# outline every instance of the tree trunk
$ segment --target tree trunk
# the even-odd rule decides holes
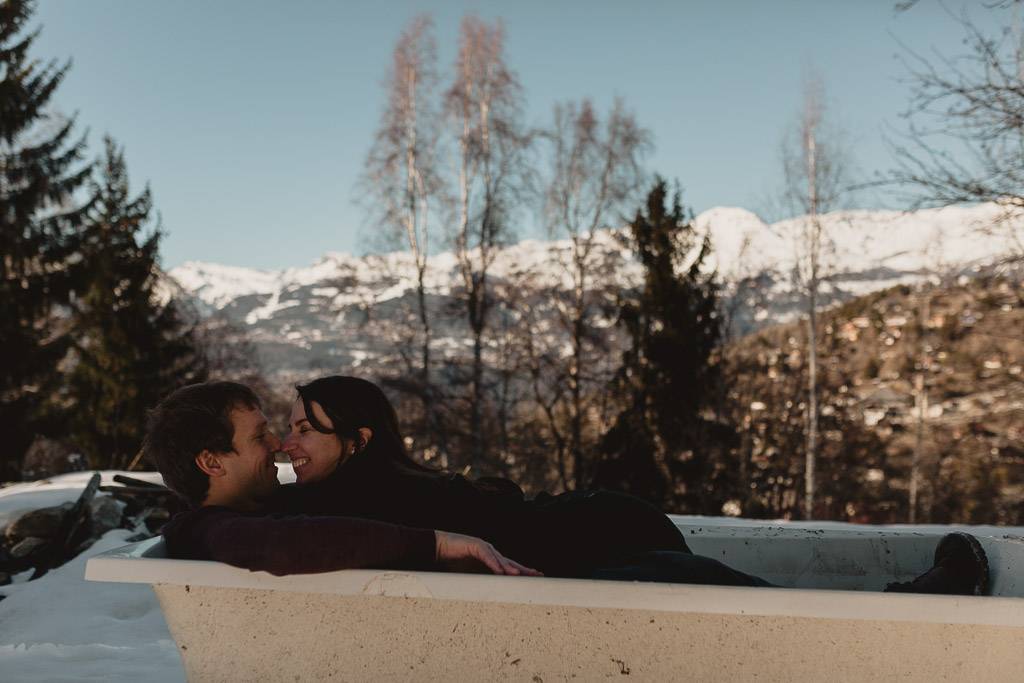
[[[473,328],[473,352],[471,390],[470,423],[470,439],[471,473],[474,478],[482,476],[484,454],[483,441],[483,402],[484,398],[483,383],[483,361],[482,356],[483,338],[482,306],[478,304],[476,316],[470,316]]]
[[[814,312],[816,299],[812,294],[811,299],[811,310],[808,320],[808,339],[809,360],[808,383],[808,406],[807,417],[808,421],[805,480],[805,518],[811,520],[814,516],[814,501],[816,493],[816,486],[815,477],[818,431],[817,379],[818,363],[816,341],[816,317]]]
[[[584,413],[581,380],[582,348],[584,329],[583,291],[581,286],[576,293],[576,301],[572,340],[573,354],[570,363],[571,421],[571,443],[575,489],[580,490],[586,487],[585,456],[583,447],[582,426]]]
[[[927,339],[922,341],[921,368],[915,380],[916,400],[916,406],[918,417],[914,451],[913,450],[909,494],[909,524],[915,524],[917,519],[917,512],[920,475],[920,465],[924,434],[926,415],[928,408],[928,397],[925,382],[925,375],[928,365]],[[930,295],[925,301],[922,330],[927,330],[927,325],[930,314]]]

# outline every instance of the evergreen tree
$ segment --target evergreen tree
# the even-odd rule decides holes
[[[137,197],[130,198],[128,174],[121,149],[107,136],[99,180],[93,183],[93,208],[84,226],[80,289],[73,315],[76,361],[69,383],[74,406],[72,437],[84,451],[92,467],[125,468],[138,452],[144,427],[145,411],[173,388],[205,378],[205,365],[191,328],[185,325],[173,298],[162,304],[155,290],[160,272],[157,265],[160,230],[144,234],[153,207],[148,187]]]
[[[633,245],[644,271],[644,283],[633,299],[620,304],[618,323],[631,340],[613,389],[621,410],[610,429],[603,437],[593,485],[632,493],[674,512],[719,512],[724,495],[716,495],[713,486],[724,473],[716,456],[728,435],[709,414],[719,376],[716,358],[721,332],[716,310],[719,290],[713,278],[700,272],[711,247],[696,234],[691,214],[681,208],[678,191],[669,209],[665,182],[659,179],[646,200],[646,216],[641,209],[629,227]]]
[[[0,4],[0,308],[0,429],[6,438],[0,457],[0,481],[18,477],[19,461],[34,435],[58,430],[47,409],[58,392],[61,378],[59,366],[66,353],[68,341],[59,312],[68,299],[70,286],[68,266],[77,248],[76,230],[87,207],[71,208],[73,195],[88,179],[89,167],[82,165],[85,137],[72,141],[73,120],[47,114],[46,107],[70,67],[70,62],[59,65],[52,61],[44,65],[28,56],[38,31],[21,35],[35,7],[31,0],[3,0]]]

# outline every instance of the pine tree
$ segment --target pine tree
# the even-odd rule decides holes
[[[716,356],[722,330],[716,312],[719,291],[714,279],[700,272],[711,246],[696,234],[691,214],[683,210],[677,193],[669,209],[665,182],[659,179],[646,200],[646,216],[641,209],[629,227],[633,245],[644,271],[644,283],[633,299],[620,304],[618,323],[631,340],[613,389],[621,410],[602,440],[593,486],[630,492],[672,511],[712,512],[720,502],[711,485],[724,473],[716,458],[729,432],[707,416],[719,376]]]
[[[38,31],[21,35],[35,7],[31,0],[5,0],[0,3],[0,308],[0,429],[6,438],[0,459],[0,481],[18,476],[19,461],[34,434],[57,430],[47,409],[60,387],[59,364],[66,354],[68,339],[64,332],[60,307],[67,302],[70,289],[69,266],[77,247],[76,229],[87,207],[72,208],[72,195],[85,183],[90,169],[82,163],[85,139],[72,140],[73,120],[47,114],[48,103],[70,67],[70,61],[58,66],[53,60],[44,65],[28,56]]]
[[[174,299],[161,303],[155,290],[160,273],[157,264],[160,230],[144,233],[153,208],[149,188],[131,199],[128,174],[121,149],[107,136],[99,180],[93,183],[93,208],[84,226],[80,288],[73,315],[76,363],[70,377],[70,392],[75,404],[72,435],[77,445],[84,450],[92,467],[126,468],[138,451],[144,427],[145,411],[173,388],[204,378],[204,362],[191,329],[183,323]]]

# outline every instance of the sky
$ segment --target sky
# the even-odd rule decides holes
[[[43,26],[32,55],[43,60],[72,58],[74,65],[52,101],[58,112],[77,115],[78,130],[89,130],[89,155],[98,156],[106,133],[123,146],[134,190],[149,185],[163,224],[162,267],[169,269],[191,260],[266,269],[306,266],[332,250],[361,255],[374,247],[374,228],[357,199],[356,185],[386,100],[382,85],[398,35],[419,12],[433,16],[440,68],[450,72],[461,17],[471,10],[489,22],[501,16],[507,29],[506,58],[525,90],[527,124],[546,125],[555,103],[591,98],[600,114],[619,96],[654,138],[647,168],[683,186],[683,203],[698,213],[717,206],[739,206],[764,214],[780,184],[780,140],[801,106],[802,74],[809,59],[822,76],[833,121],[846,132],[856,167],[864,178],[893,166],[882,132],[901,125],[909,92],[899,55],[903,45],[926,55],[961,47],[962,30],[952,15],[962,7],[957,0],[923,0],[901,13],[893,0],[723,0],[719,1],[615,0],[390,0],[386,2],[307,0],[289,3],[248,0],[45,0],[39,4],[31,26]],[[881,195],[858,195],[856,208],[900,208]],[[527,220],[522,237],[538,236]]]

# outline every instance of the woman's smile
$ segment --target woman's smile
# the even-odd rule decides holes
[[[282,450],[290,457],[296,477],[296,482],[301,485],[319,482],[331,475],[338,467],[341,461],[344,443],[337,435],[323,433],[313,428],[308,419],[302,400],[295,400],[289,420],[290,430],[282,445]],[[329,429],[333,426],[318,403],[312,402],[311,407],[316,421]]]

